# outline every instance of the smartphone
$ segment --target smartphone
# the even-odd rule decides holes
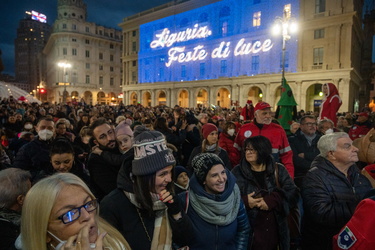
[[[265,196],[266,193],[267,195],[267,191],[263,189],[258,189],[260,190],[255,191],[254,195],[251,197],[256,198],[261,198]]]

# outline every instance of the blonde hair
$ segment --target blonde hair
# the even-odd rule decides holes
[[[41,250],[47,250],[47,231],[50,215],[57,198],[61,191],[65,186],[72,185],[80,187],[93,199],[95,199],[95,197],[85,183],[80,178],[73,174],[67,173],[59,173],[43,179],[34,185],[27,194],[24,203],[22,213],[21,225],[22,245],[24,250],[32,250],[36,249]],[[100,232],[108,232],[103,241],[103,246],[110,249],[130,249],[129,245],[120,233],[96,214],[97,224]]]

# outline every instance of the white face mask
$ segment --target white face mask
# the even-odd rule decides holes
[[[38,133],[39,138],[44,141],[50,140],[52,138],[53,134],[53,132],[47,129],[43,129],[45,130],[40,130]]]
[[[334,132],[333,129],[329,128],[331,129],[327,129],[325,132],[325,134],[330,134]]]
[[[63,241],[56,236],[52,233],[49,231],[47,231],[50,236],[52,236],[52,239],[53,237],[55,241],[59,242],[60,243],[56,246],[53,246],[53,245],[51,242],[50,245],[53,249],[58,250],[62,249],[62,248],[65,244],[68,241]],[[94,243],[90,243],[90,247],[91,249],[95,249],[96,248],[96,244]]]
[[[33,127],[33,125],[29,123],[27,124],[25,124],[24,128],[27,129],[32,129]]]
[[[230,129],[227,131],[228,135],[233,136],[235,132],[235,129]]]

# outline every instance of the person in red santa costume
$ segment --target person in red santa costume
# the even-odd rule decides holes
[[[333,83],[327,83],[323,84],[322,89],[324,95],[320,109],[319,120],[321,120],[325,118],[327,118],[334,122],[334,126],[336,127],[337,121],[337,116],[336,114],[342,104],[342,101],[339,95],[339,93],[336,87]]]
[[[246,104],[243,108],[240,115],[240,120],[243,121],[252,121],[254,118],[254,107],[252,101],[253,100],[248,100]]]

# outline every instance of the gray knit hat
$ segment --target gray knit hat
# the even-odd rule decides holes
[[[219,156],[213,153],[200,153],[192,159],[192,166],[194,170],[195,175],[197,179],[200,184],[203,184],[209,171],[212,167],[216,165],[221,164],[225,167],[224,163],[223,162]]]
[[[144,131],[135,137],[135,140],[133,145],[134,151],[134,159],[132,162],[132,173],[137,176],[148,175],[153,174],[162,169],[166,167],[171,165],[175,165],[176,161],[170,149],[169,150],[166,144],[166,141],[163,134],[157,131]]]

